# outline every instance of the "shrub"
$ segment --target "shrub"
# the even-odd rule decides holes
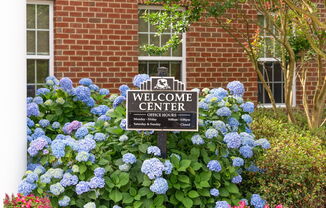
[[[198,132],[168,132],[168,159],[160,159],[160,150],[155,145],[157,138],[153,132],[145,131],[125,131],[125,95],[129,87],[125,85],[119,88],[121,94],[108,96],[108,91],[98,88],[88,79],[82,79],[79,86],[73,88],[71,82],[68,78],[64,78],[59,81],[51,76],[47,81],[47,88],[38,89],[37,98],[28,98],[28,151],[29,163],[28,170],[19,187],[20,192],[26,194],[33,193],[37,195],[48,194],[54,207],[60,206],[87,207],[97,205],[103,208],[108,207],[194,207],[217,207],[216,202],[222,200],[234,205],[238,203],[243,197],[243,190],[239,190],[239,185],[242,181],[241,173],[245,172],[248,167],[252,169],[256,159],[269,145],[267,140],[255,140],[248,125],[252,120],[249,114],[253,112],[254,107],[253,103],[243,101],[244,86],[238,82],[234,82],[228,85],[229,90],[219,89],[204,89],[201,95],[199,104],[200,108],[200,127]],[[147,75],[137,75],[134,80],[135,86],[148,79]]]
[[[10,197],[6,194],[3,205],[4,205],[4,208],[47,208],[52,208],[51,205],[50,200],[47,198],[42,198],[32,195],[22,196],[24,195],[19,194],[16,196],[13,195]]]
[[[271,143],[271,147],[258,161],[258,166],[264,170],[264,174],[258,173],[251,173],[243,178],[251,178],[248,181],[244,180],[243,186],[247,187],[250,191],[262,193],[269,203],[275,204],[281,201],[288,207],[323,207],[326,202],[325,188],[326,174],[325,159],[326,154],[322,139],[296,125],[286,123],[286,119],[277,119],[277,117],[271,116],[269,112],[263,113],[264,109],[254,116],[254,121],[252,125],[253,130],[258,137],[267,137]],[[281,117],[283,113],[279,112]]]

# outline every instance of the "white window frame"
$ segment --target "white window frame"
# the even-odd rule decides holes
[[[53,20],[54,16],[53,11],[53,1],[51,0],[27,0],[26,4],[46,5],[49,5],[49,55],[26,55],[26,60],[30,59],[34,59],[49,60],[49,75],[54,75],[54,33]],[[35,44],[37,44],[37,40],[36,38]],[[28,31],[27,27],[26,26],[26,31]]]
[[[181,74],[182,80],[179,81],[181,81],[186,85],[186,33],[182,33],[182,56],[178,57],[180,56],[138,56],[138,61],[181,61]],[[156,6],[150,5],[152,6],[144,5],[138,5],[138,11],[141,10],[163,10],[165,9],[161,6]],[[138,33],[139,35],[139,30]]]
[[[258,62],[281,62],[281,59],[279,58],[270,57],[266,57],[267,52],[265,51],[266,49],[264,46],[264,57],[258,58]],[[296,74],[294,70],[294,77],[292,85],[292,106],[295,107],[296,105]],[[260,103],[256,106],[258,107],[263,108],[271,108],[273,107],[271,103]],[[264,29],[264,34],[261,36],[260,36],[264,41],[265,39],[266,38],[273,38],[273,36],[266,35],[266,31]],[[285,103],[275,103],[276,107],[280,108],[284,108],[286,107]],[[266,21],[267,21],[263,14],[258,13],[257,16],[257,20],[259,16],[263,16],[264,20],[264,27],[267,25]],[[274,42],[274,53],[276,53],[276,47],[275,49],[276,41],[275,39]],[[257,93],[257,97],[258,99],[258,95]],[[260,82],[259,79],[258,82]],[[284,83],[284,80],[283,81]]]

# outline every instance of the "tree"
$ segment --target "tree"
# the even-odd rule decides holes
[[[165,46],[159,47],[152,45],[146,45],[142,48],[150,54],[157,53],[163,53],[170,47],[175,47],[180,43],[179,34],[187,30],[191,24],[199,21],[205,18],[214,18],[218,26],[224,29],[244,50],[251,62],[271,101],[274,110],[276,109],[275,100],[269,84],[265,79],[259,66],[258,60],[260,51],[266,44],[259,34],[262,31],[268,32],[277,44],[279,53],[274,53],[274,58],[280,60],[284,76],[285,85],[284,89],[286,109],[289,121],[294,122],[292,97],[293,93],[293,83],[295,76],[298,76],[303,88],[303,105],[310,129],[320,126],[323,122],[323,111],[325,107],[326,91],[326,79],[323,73],[323,61],[326,59],[325,52],[326,37],[325,32],[326,25],[318,17],[318,11],[315,4],[310,1],[302,0],[207,0],[192,0],[186,1],[185,10],[180,11],[180,0],[151,0],[150,3],[163,3],[166,11],[143,15],[146,20],[157,26],[158,35],[170,26],[175,33]],[[312,103],[309,105],[305,88],[307,77],[307,68],[297,62],[305,63],[305,60],[315,61],[318,65],[318,79]],[[247,13],[248,9],[254,9],[265,17],[269,25],[265,26],[258,25],[257,20]],[[245,27],[238,27],[239,23]]]

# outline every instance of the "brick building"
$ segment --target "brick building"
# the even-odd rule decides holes
[[[153,27],[139,18],[144,10],[159,10],[160,6],[146,6],[142,0],[27,0],[27,52],[28,94],[33,94],[37,86],[41,86],[45,77],[50,74],[60,77],[69,77],[75,82],[83,77],[90,77],[98,85],[114,91],[122,84],[131,83],[133,76],[139,73],[148,73],[155,76],[157,66],[167,66],[170,70],[170,75],[184,81],[188,88],[225,87],[229,81],[238,80],[244,83],[247,91],[246,98],[261,103],[270,103],[258,80],[256,74],[242,48],[225,32],[212,23],[208,22],[203,22],[192,25],[189,31],[182,35],[184,40],[178,49],[158,57],[150,56],[139,50],[139,46],[145,43],[163,44],[172,34],[168,31],[160,37],[155,37]],[[277,63],[272,61],[266,65],[270,70],[271,83],[277,103],[284,104],[283,87],[283,79]],[[294,99],[296,103],[301,103],[301,90],[297,81]],[[312,90],[316,82],[313,69],[308,84],[308,90]],[[255,10],[248,9],[251,18],[262,21]],[[322,14],[326,14],[326,10],[321,4],[320,9]]]

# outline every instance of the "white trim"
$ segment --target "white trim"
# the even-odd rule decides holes
[[[27,0],[26,3],[27,4],[47,5],[49,5],[49,29],[34,29],[26,28],[26,31],[49,31],[49,54],[47,55],[26,55],[26,59],[48,59],[49,61],[49,75],[54,75],[54,13],[53,0]],[[36,38],[35,42],[37,43],[37,39]],[[34,49],[37,50],[37,48]]]
[[[280,58],[276,58],[268,57],[270,58],[266,57],[260,57],[262,58],[258,58],[258,62],[270,62],[281,61],[281,59]]]
[[[178,57],[164,56],[139,56],[138,59],[140,61],[182,61],[183,59],[182,57]]]
[[[186,76],[187,76],[186,69],[186,47],[187,49],[186,44],[186,33],[183,33],[182,36],[182,64],[181,62],[182,66],[181,72],[182,76],[181,78],[183,79],[181,81],[184,83],[185,87],[186,90],[187,88],[187,84],[186,79],[187,81]]]
[[[272,104],[268,103],[264,104],[258,104],[257,107],[260,108],[272,108]],[[286,107],[285,103],[277,103],[275,104],[277,108],[285,108]]]

